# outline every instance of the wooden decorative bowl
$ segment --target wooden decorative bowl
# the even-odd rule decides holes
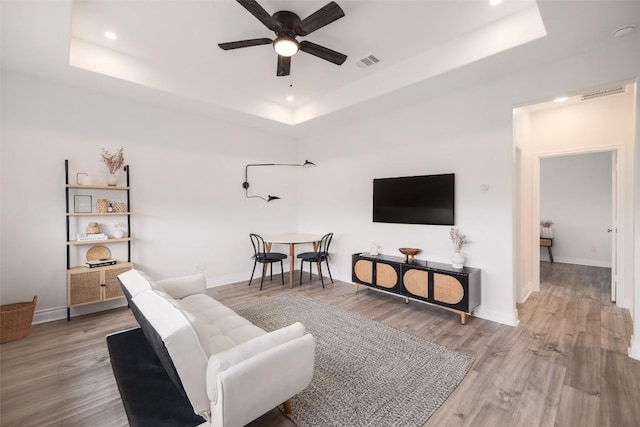
[[[86,261],[95,261],[100,260],[111,259],[111,253],[110,249],[105,246],[97,245],[99,246],[94,246],[89,249],[86,254]]]
[[[405,263],[414,262],[415,260],[415,255],[421,252],[421,249],[417,248],[399,248],[399,250],[404,256],[405,254]]]

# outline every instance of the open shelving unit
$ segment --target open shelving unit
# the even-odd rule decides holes
[[[122,186],[90,185],[69,184],[69,161],[65,160],[66,241],[67,273],[67,320],[71,320],[71,308],[125,298],[117,279],[118,275],[133,268],[131,260],[131,241],[130,169],[129,165],[122,166],[126,179],[126,185]],[[78,220],[87,217],[105,217],[112,221],[116,218],[126,218],[128,236],[101,240],[75,240],[71,238],[72,221],[73,219],[75,230],[79,229]],[[92,203],[91,212],[74,212],[71,208],[72,196],[98,192],[119,192],[124,194],[126,199],[126,212],[94,212]],[[73,249],[94,245],[102,245],[123,244],[126,243],[126,260],[117,260],[116,264],[97,267],[89,267],[77,262],[79,258],[78,251]]]

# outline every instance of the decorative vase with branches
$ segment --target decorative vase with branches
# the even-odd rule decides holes
[[[124,164],[124,160],[123,147],[113,154],[103,148],[101,158],[105,165],[109,171],[109,175],[107,177],[107,181],[108,185],[115,186],[117,183],[118,176],[117,174],[119,170]]]
[[[461,252],[464,246],[468,241],[465,235],[461,234],[459,230],[453,227],[450,230],[450,239],[453,243],[454,253],[452,257],[452,268],[463,268],[465,259]]]

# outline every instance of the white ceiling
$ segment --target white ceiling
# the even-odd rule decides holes
[[[277,56],[270,45],[223,51],[216,43],[263,37],[273,38],[274,34],[239,4],[232,0],[184,1],[3,1],[1,5],[2,31],[2,67],[55,80],[235,120],[276,123],[280,127],[291,127],[373,102],[384,103],[390,94],[433,79],[482,61],[496,78],[526,66],[575,54],[615,41],[611,34],[615,28],[640,22],[640,1],[558,1],[506,0],[492,7],[487,0],[436,1],[424,0],[337,0],[345,13],[344,17],[303,38],[348,55],[347,62],[338,66],[302,52],[292,57],[291,77],[275,77]],[[304,18],[329,1],[258,0],[268,13],[289,9]],[[381,62],[369,68],[358,67],[355,62],[374,54]],[[103,34],[107,29],[119,35],[116,41],[106,39]],[[291,102],[285,99],[290,95],[296,99]],[[639,37],[637,30],[629,37]]]

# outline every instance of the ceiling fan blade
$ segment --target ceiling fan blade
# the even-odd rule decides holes
[[[287,76],[291,73],[290,72],[291,57],[286,57],[279,55],[278,54],[277,72],[277,76]]]
[[[332,1],[323,7],[301,21],[300,25],[295,30],[297,35],[304,36],[308,35],[320,28],[321,28],[333,22],[338,19],[342,18],[345,14],[338,4]]]
[[[308,41],[301,41],[299,44],[301,51],[305,52],[338,65],[342,65],[348,57],[343,54],[338,52],[316,44]]]
[[[269,29],[276,32],[281,29],[279,22],[266,12],[264,8],[254,0],[236,0],[240,4]]]
[[[232,42],[220,43],[217,45],[224,50],[228,50],[248,47],[255,46],[270,44],[272,43],[272,40],[267,38],[261,38],[259,39],[252,39]]]

